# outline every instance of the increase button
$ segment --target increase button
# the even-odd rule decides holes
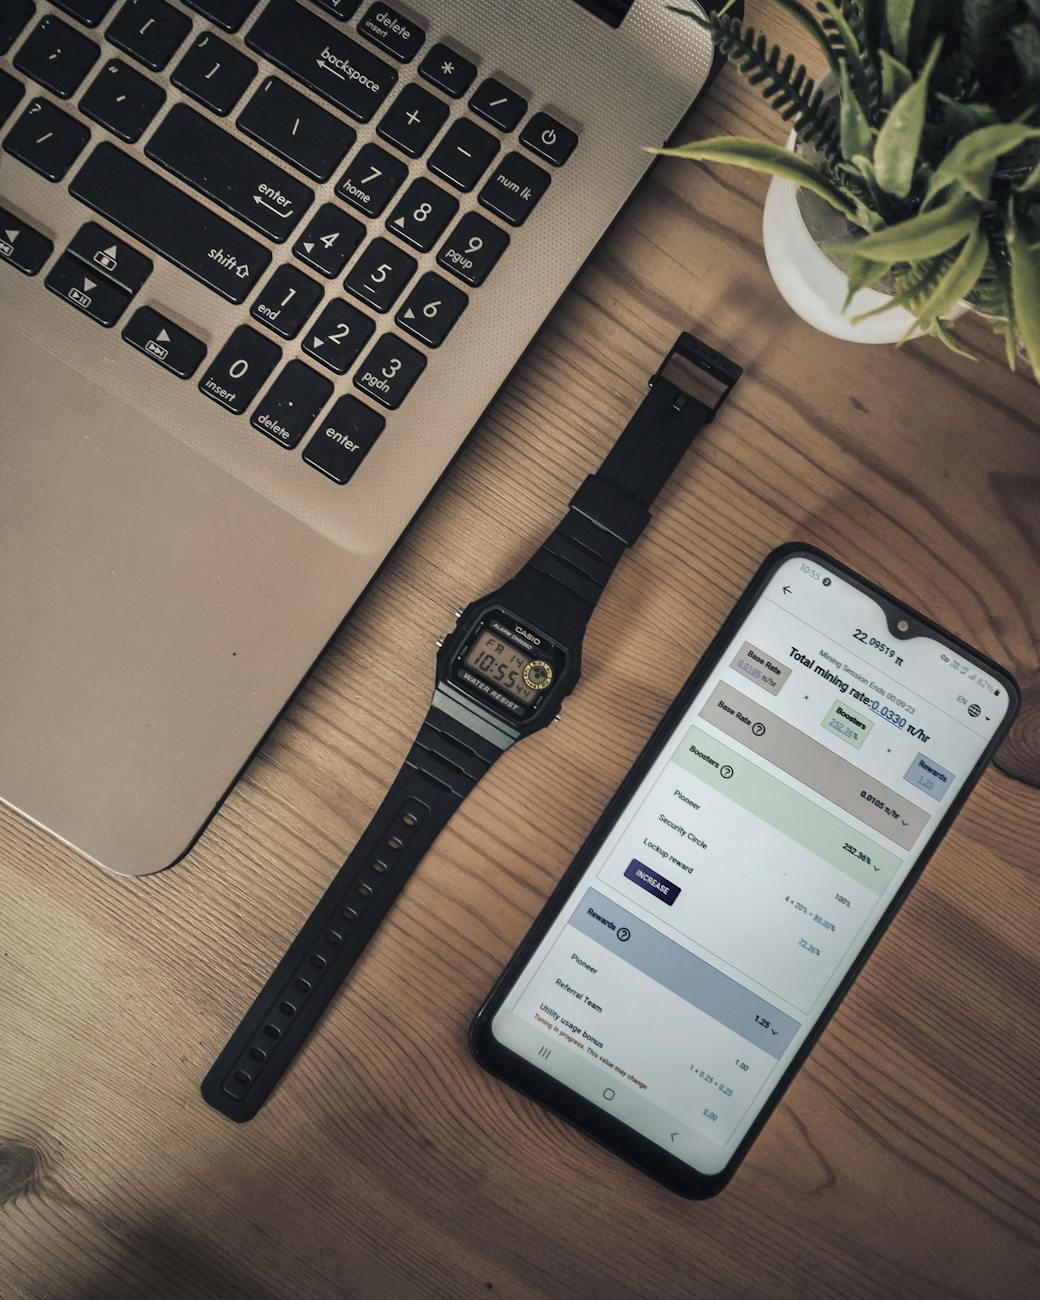
[[[671,907],[681,891],[679,887],[648,868],[638,860],[633,859],[624,872],[624,876]]]

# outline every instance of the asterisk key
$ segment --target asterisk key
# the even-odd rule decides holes
[[[455,69],[455,65],[450,61],[445,61],[442,65],[442,72],[446,75],[451,75]]]

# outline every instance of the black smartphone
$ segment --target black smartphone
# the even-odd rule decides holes
[[[1018,708],[1017,684],[1004,669],[822,552],[794,543],[769,555],[674,702],[473,1022],[469,1042],[478,1061],[681,1194],[702,1198],[718,1192],[731,1177],[1007,732]]]

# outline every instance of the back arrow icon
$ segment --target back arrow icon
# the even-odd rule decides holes
[[[791,594],[791,590],[792,590],[789,586],[785,585],[782,589],[784,594]]]

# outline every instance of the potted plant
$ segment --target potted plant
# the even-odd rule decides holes
[[[725,8],[703,15],[676,9],[709,30],[717,46],[793,129],[787,148],[746,137],[717,137],[659,151],[673,156],[741,165],[773,176],[763,224],[770,269],[783,295],[810,323],[840,336],[877,342],[926,332],[954,346],[947,323],[968,304],[989,318],[1005,343],[1009,366],[1020,350],[1040,378],[1040,0],[772,0],[813,38],[826,62],[826,75],[817,85],[803,66]]]

